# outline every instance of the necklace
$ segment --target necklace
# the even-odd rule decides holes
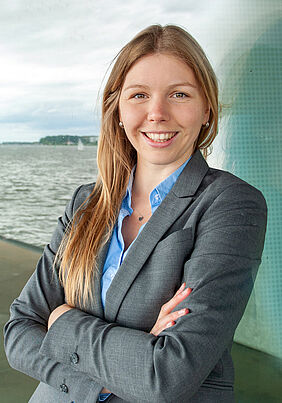
[[[132,209],[137,212],[138,216],[138,220],[141,221],[144,219],[144,216],[141,214],[140,213],[136,208]]]
[[[132,207],[133,211],[137,213],[139,222],[141,222],[144,218],[145,215],[148,215],[146,214],[144,215],[139,212],[137,208],[133,207],[131,203],[131,209]],[[133,197],[134,197],[132,193],[132,197],[131,202],[133,201]]]
[[[140,213],[138,209],[134,208],[131,206],[134,212],[136,212],[138,216],[138,220],[141,222],[145,217],[146,216],[148,215],[146,214],[144,215]]]

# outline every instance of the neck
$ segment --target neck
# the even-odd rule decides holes
[[[149,164],[145,162],[141,162],[137,160],[137,164],[133,183],[132,192],[135,199],[142,199],[145,201],[149,200],[149,196],[151,192],[155,187],[169,176],[174,172],[185,162],[187,158],[177,164],[163,165]]]

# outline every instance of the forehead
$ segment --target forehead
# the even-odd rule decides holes
[[[188,81],[197,86],[197,81],[193,70],[182,60],[173,55],[169,54],[157,53],[158,54],[147,55],[137,60],[130,69],[126,75],[123,87],[133,84],[161,84],[177,82]]]

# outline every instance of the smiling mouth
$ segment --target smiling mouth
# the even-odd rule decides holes
[[[167,141],[173,138],[178,132],[158,132],[160,133],[152,132],[142,132],[145,136],[156,142],[158,142],[162,143]]]

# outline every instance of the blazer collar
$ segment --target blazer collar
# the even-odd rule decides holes
[[[209,167],[202,154],[200,150],[196,150],[191,159],[182,172],[179,177],[172,189],[172,192],[178,197],[184,197],[193,196],[196,192],[199,186],[207,172]]]
[[[200,151],[197,150],[178,178],[171,190],[161,204],[148,221],[146,225],[133,244],[116,274],[108,290],[106,299],[105,312],[103,310],[101,300],[101,278],[104,264],[110,241],[110,240],[102,247],[97,260],[98,266],[94,281],[94,300],[90,310],[96,316],[103,318],[110,322],[115,322],[119,308],[129,288],[157,244],[162,237],[192,201],[192,197],[196,192],[209,168]]]

